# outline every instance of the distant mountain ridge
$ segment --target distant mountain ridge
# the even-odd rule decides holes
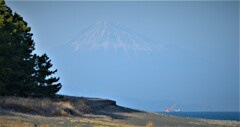
[[[145,52],[157,50],[163,48],[164,46],[160,44],[156,43],[149,39],[135,32],[123,27],[116,23],[109,21],[99,21],[84,31],[76,37],[70,42],[74,49],[74,51],[80,51],[82,47],[83,48],[94,50],[102,49],[107,50],[121,50],[125,53],[134,52],[145,51]]]

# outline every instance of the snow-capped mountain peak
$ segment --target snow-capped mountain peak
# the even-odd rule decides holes
[[[72,43],[76,52],[77,51],[81,50],[81,48],[86,47],[92,49],[102,49],[106,50],[111,49],[118,50],[118,49],[122,50],[126,53],[127,53],[131,51],[137,52],[135,51],[152,51],[158,48],[158,46],[149,39],[146,38],[137,33],[127,29],[121,26],[116,23],[107,21],[99,21],[80,34],[74,39],[73,39]]]

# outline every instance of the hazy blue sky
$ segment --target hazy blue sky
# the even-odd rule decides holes
[[[24,17],[31,27],[36,45],[36,52],[40,54],[47,53],[52,60],[54,67],[58,69],[58,76],[60,76],[63,87],[60,93],[69,95],[99,97],[113,99],[121,105],[140,109],[156,111],[162,110],[175,103],[183,110],[206,111],[234,111],[239,110],[239,2],[211,2],[207,1],[203,2],[78,2],[55,2],[47,1],[43,2],[15,1],[8,1],[7,5]],[[82,31],[101,20],[115,22],[123,26],[166,46],[166,50],[158,52],[142,52],[136,57],[130,57],[123,54],[115,55],[110,52],[71,52],[66,44],[68,43]]]

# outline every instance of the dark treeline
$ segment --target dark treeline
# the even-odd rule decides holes
[[[32,97],[53,96],[61,89],[61,85],[62,84],[58,83],[59,78],[51,77],[58,70],[51,71],[50,69],[52,66],[51,61],[46,54],[40,55],[34,54],[33,52],[35,49],[35,44],[32,38],[33,34],[30,32],[30,28],[20,15],[16,13],[13,13],[11,9],[7,6],[3,0],[0,0],[0,95],[5,96],[19,96]]]

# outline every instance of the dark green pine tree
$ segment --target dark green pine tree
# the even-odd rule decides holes
[[[61,89],[61,83],[55,84],[59,79],[54,77],[48,78],[48,77],[57,71],[49,71],[52,65],[49,59],[46,54],[39,56],[33,53],[35,44],[32,38],[32,33],[30,33],[30,28],[20,15],[16,13],[13,14],[11,9],[7,6],[3,0],[0,0],[0,95],[21,96],[52,96]]]
[[[57,92],[62,88],[61,83],[57,83],[59,80],[59,78],[53,77],[49,77],[53,74],[57,72],[57,69],[53,71],[50,70],[50,69],[52,66],[51,61],[47,55],[45,54],[41,55],[43,56],[37,56],[36,64],[37,66],[35,67],[36,71],[35,75],[36,79],[37,86],[36,93],[37,96],[54,96],[56,92]]]
[[[26,96],[30,96],[34,84],[33,83],[34,78],[32,75],[34,72],[34,68],[35,64],[32,53],[34,49],[34,43],[32,39],[32,35],[30,32],[30,27],[28,27],[26,23],[21,16],[15,13],[13,14],[11,9],[4,4],[6,3],[2,0],[0,0],[0,95],[7,95]]]

